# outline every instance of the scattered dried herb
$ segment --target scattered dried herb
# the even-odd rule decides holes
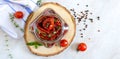
[[[88,40],[91,40],[91,38],[88,38]]]
[[[83,31],[81,29],[78,31]]]
[[[88,7],[88,5],[84,5],[87,7]]]
[[[76,4],[79,5],[79,4],[80,3]]]
[[[80,34],[83,35],[83,33]]]
[[[83,29],[85,31],[88,27],[89,23],[88,25],[87,19],[88,20],[92,23],[95,21],[93,20],[97,18],[93,18],[89,16],[91,15],[92,17],[93,13],[88,9],[81,11],[75,12],[77,11],[73,8],[70,9],[70,10],[73,14],[75,21],[78,21],[77,25],[78,24],[80,24],[78,23],[83,24],[83,28],[80,28],[79,32],[80,30],[82,32]],[[100,20],[100,17],[98,15],[97,20]],[[80,34],[81,38],[83,38],[83,35]],[[78,6],[80,6],[78,2],[77,5]],[[85,7],[88,7],[88,5],[85,5]]]
[[[86,30],[84,27],[83,30]]]
[[[83,38],[83,36],[80,37]]]
[[[100,20],[100,17],[98,15],[97,20]]]
[[[97,31],[100,32],[100,30]]]
[[[93,19],[91,18],[88,19],[92,22],[90,23],[93,23]]]
[[[86,29],[88,25],[85,25],[85,27]]]
[[[8,53],[8,55],[9,59],[13,59],[13,56],[10,52],[9,43],[8,44],[9,40],[8,42],[8,36],[6,34],[5,37],[6,38],[5,41],[6,50]]]
[[[90,16],[91,15],[94,13],[90,12]]]
[[[90,12],[88,11],[90,10],[85,10],[86,13]]]

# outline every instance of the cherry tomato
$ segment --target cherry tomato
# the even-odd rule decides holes
[[[77,48],[77,51],[85,51],[87,49],[87,45],[84,43],[80,43]]]
[[[68,45],[68,41],[64,39],[63,38],[60,42],[60,46],[62,47],[66,47]]]
[[[22,11],[16,11],[14,14],[15,17],[19,19],[23,18],[24,15]]]

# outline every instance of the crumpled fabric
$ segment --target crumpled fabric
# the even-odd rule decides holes
[[[39,0],[1,0],[0,3],[0,29],[1,29],[10,36],[15,39],[19,39],[19,38],[23,37],[24,32],[21,31],[21,29],[24,29],[24,26],[27,18],[30,13],[34,11],[34,10],[40,6],[41,1]],[[14,21],[19,25],[19,28],[15,27],[13,22],[11,22],[10,15],[11,14],[15,13],[17,11],[22,11],[24,13],[24,17],[21,19],[16,19],[15,17]]]

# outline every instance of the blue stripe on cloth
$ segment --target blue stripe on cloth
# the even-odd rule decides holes
[[[21,5],[20,6],[25,8],[26,11],[30,14],[32,12],[33,12],[30,8],[24,5],[16,3],[13,4]],[[14,3],[8,0],[3,0],[10,3]]]
[[[9,3],[8,5],[15,13],[16,11]],[[25,22],[25,20],[23,18],[22,20]]]
[[[21,4],[20,6],[24,7],[29,14],[32,12],[33,12],[30,8]]]

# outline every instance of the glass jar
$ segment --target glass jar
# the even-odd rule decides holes
[[[33,34],[34,36],[35,34],[36,40],[37,41],[44,44],[44,46],[49,48],[53,46],[55,44],[59,44],[59,42],[63,37],[65,35],[69,28],[67,24],[62,18],[63,17],[61,17],[53,10],[49,8],[48,8],[44,10],[41,14],[37,16],[33,22],[32,22],[30,26],[30,30]],[[58,36],[56,37],[52,40],[48,40],[44,39],[38,35],[42,33],[43,32],[39,30],[38,23],[39,22],[42,22],[42,24],[44,23],[41,21],[46,21],[41,19],[43,18],[41,17],[51,17],[52,16],[56,18],[60,21],[61,26],[60,29],[59,34],[60,35],[54,34]],[[46,30],[45,27],[41,26],[44,27],[41,29]],[[49,35],[49,32],[48,32],[46,36],[50,36]],[[54,19],[54,21],[55,21],[55,20]],[[55,27],[55,26],[54,25],[54,27]],[[48,37],[46,37],[46,38],[47,38]]]

